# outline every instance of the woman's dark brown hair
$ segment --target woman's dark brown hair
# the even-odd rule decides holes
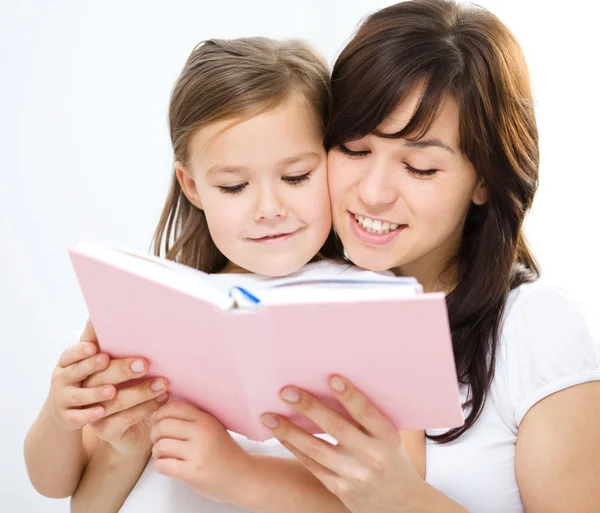
[[[328,67],[323,58],[307,44],[298,40],[280,41],[259,37],[225,40],[209,40],[201,43],[193,50],[174,86],[169,105],[169,126],[175,160],[188,165],[189,156],[188,151],[189,141],[198,129],[214,122],[227,119],[247,119],[277,107],[296,94],[305,100],[308,108],[314,108],[323,126],[329,116],[331,104]],[[170,190],[153,239],[154,253],[209,273],[218,272],[225,267],[227,260],[214,243],[210,235],[204,212],[193,205],[184,194],[173,170]],[[320,257],[340,258],[341,250],[332,232],[319,254]]]
[[[521,49],[514,36],[498,18],[483,8],[441,0],[416,0],[397,4],[376,12],[365,20],[337,60],[332,75],[333,107],[331,121],[325,132],[326,149],[372,133],[380,137],[418,139],[424,135],[435,119],[442,101],[448,96],[456,100],[459,110],[459,143],[461,151],[474,166],[487,188],[490,199],[484,206],[471,205],[464,228],[461,247],[449,266],[457,265],[457,281],[447,300],[458,378],[468,389],[467,416],[463,426],[429,438],[442,443],[453,441],[474,425],[481,412],[492,381],[505,304],[510,290],[539,276],[538,266],[523,237],[522,225],[537,188],[539,163],[538,138],[527,67]],[[422,83],[425,87],[420,103],[410,121],[400,132],[392,134],[381,133],[377,129],[413,89]]]

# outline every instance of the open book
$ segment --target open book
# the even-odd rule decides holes
[[[400,430],[447,428],[463,425],[463,420],[444,295],[423,293],[420,285],[413,279],[366,273],[351,273],[317,278],[303,275],[240,285],[224,284],[213,276],[162,258],[91,244],[81,244],[68,250],[102,350],[115,358],[142,356],[150,361],[150,375],[168,378],[170,397],[185,400],[216,416],[226,428],[254,440],[264,440],[273,436],[260,422],[261,413],[273,412],[288,416],[294,422],[314,434],[322,431],[279,398],[278,393],[287,384],[305,389],[348,418],[347,413],[328,391],[328,379],[334,373],[350,378]]]

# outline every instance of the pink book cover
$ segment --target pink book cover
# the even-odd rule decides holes
[[[281,400],[277,394],[286,385],[296,385],[312,393],[348,418],[343,408],[328,391],[328,378],[335,373],[343,375],[352,381],[399,430],[450,428],[462,425],[463,421],[444,294],[420,294],[415,297],[358,302],[298,303],[259,305],[255,308],[224,310],[189,293],[71,248],[69,252],[101,349],[115,358],[142,356],[150,361],[150,375],[168,378],[170,397],[187,401],[212,414],[229,430],[261,442],[273,436],[260,422],[260,415],[267,411],[289,416],[293,422],[313,433],[321,433],[320,429]]]

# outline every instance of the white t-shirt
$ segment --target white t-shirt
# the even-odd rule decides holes
[[[154,459],[151,458],[137,483],[120,510],[120,513],[165,513],[169,512],[186,513],[238,513],[246,511],[230,505],[216,503],[203,498],[191,488],[181,481],[164,476],[156,472],[154,468]],[[341,275],[358,274],[364,275],[375,274],[394,275],[390,272],[383,272],[375,273],[347,264],[339,264],[327,261],[320,261],[308,264],[298,271],[286,277],[302,276],[306,278],[323,278]],[[291,458],[295,457],[275,439],[268,440],[264,442],[251,441],[239,434],[231,433],[234,439],[249,453]],[[266,285],[274,278],[253,274],[234,273],[236,274],[215,274],[210,277],[224,284],[247,286],[253,290],[260,289],[261,283]],[[327,435],[317,435],[332,443],[336,442]]]
[[[524,512],[515,476],[515,447],[519,424],[529,409],[541,399],[562,389],[585,382],[600,379],[600,350],[591,337],[585,320],[578,306],[561,291],[542,282],[524,285],[511,292],[506,307],[495,375],[485,407],[476,424],[456,441],[442,445],[427,441],[426,480],[441,491],[464,506],[472,513],[520,513]],[[170,511],[185,513],[244,513],[240,508],[212,502],[204,499],[182,482],[162,476],[155,471],[151,460],[122,508],[120,513],[160,513]],[[236,440],[249,452],[284,457],[293,457],[276,439],[261,443],[249,441],[243,437],[235,435]],[[327,264],[321,269],[326,272]]]
[[[527,411],[544,397],[571,386],[600,379],[600,349],[592,337],[579,306],[560,289],[539,281],[534,283],[522,285],[510,293],[505,313],[494,378],[489,395],[481,415],[476,424],[457,440],[447,444],[437,444],[428,440],[426,448],[426,469],[427,481],[436,488],[465,507],[470,513],[524,513],[515,474],[515,452],[518,428]],[[430,431],[431,435],[442,431]]]

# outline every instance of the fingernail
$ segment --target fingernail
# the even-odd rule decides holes
[[[112,393],[113,390],[111,386],[106,386],[108,387],[104,387],[102,392],[105,397],[109,397],[113,394]]]
[[[135,360],[132,364],[131,367],[132,371],[136,372],[137,373],[143,372],[144,369],[144,365],[143,361],[139,360]]]
[[[338,392],[344,392],[345,388],[345,384],[339,377],[335,377],[331,379],[330,384],[333,389]]]
[[[289,402],[294,403],[298,402],[300,398],[299,393],[295,390],[290,388],[286,388],[281,392],[281,397],[285,400]]]
[[[98,364],[102,364],[104,361],[104,355],[102,354],[97,356],[96,360]]]
[[[267,427],[272,429],[277,427],[278,423],[277,419],[270,415],[263,415],[261,418],[262,423]]]
[[[151,385],[151,389],[154,391],[158,391],[163,389],[164,387],[164,385],[162,381],[160,380],[155,380]]]
[[[162,403],[166,401],[168,397],[168,394],[165,393],[156,398],[156,400],[158,403]]]
[[[84,350],[87,355],[93,355],[95,351],[95,346],[92,344],[87,344]]]

